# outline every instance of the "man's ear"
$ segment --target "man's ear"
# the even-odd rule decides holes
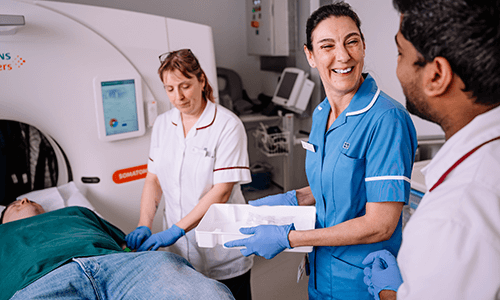
[[[304,47],[304,52],[306,56],[308,62],[311,68],[316,68],[316,65],[313,58],[312,57],[312,52],[310,51],[309,50],[305,44]]]
[[[424,66],[423,83],[423,88],[426,95],[430,97],[434,97],[439,96],[446,93],[452,83],[453,77],[453,72],[451,67],[449,63],[446,58],[440,57],[436,57],[432,62],[428,63]]]

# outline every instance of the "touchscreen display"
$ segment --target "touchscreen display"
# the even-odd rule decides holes
[[[138,114],[137,110],[135,82],[132,78],[129,80],[107,81],[101,82],[101,86],[103,106],[103,112],[105,124],[105,131],[107,136],[124,133],[134,132],[139,130]]]

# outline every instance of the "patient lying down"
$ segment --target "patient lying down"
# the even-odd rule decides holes
[[[2,289],[0,299],[30,299],[34,298],[53,299],[75,298],[80,299],[234,299],[226,286],[219,282],[208,278],[194,270],[184,258],[169,252],[124,252],[121,247],[124,243],[124,233],[108,222],[100,218],[89,209],[75,206],[47,212],[38,204],[25,198],[11,203],[2,213],[0,220],[0,273],[0,285]]]

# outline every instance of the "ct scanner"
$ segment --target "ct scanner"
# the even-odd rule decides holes
[[[126,232],[133,230],[138,222],[140,201],[148,157],[151,128],[155,115],[167,111],[171,106],[157,74],[159,54],[183,48],[190,48],[200,62],[218,99],[216,66],[211,27],[207,26],[158,16],[107,8],[48,1],[2,0],[0,4],[0,76],[0,120],[12,120],[31,125],[41,131],[50,141],[56,151],[59,168],[57,186],[72,180],[102,216]],[[137,91],[139,122],[144,122],[145,132],[133,137],[111,141],[99,139],[98,123],[102,121],[96,106],[95,78],[117,79],[139,78]],[[9,23],[12,18],[24,21],[24,25]]]

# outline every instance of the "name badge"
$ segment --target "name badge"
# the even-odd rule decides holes
[[[302,147],[305,149],[312,152],[315,152],[315,148],[314,145],[311,144],[302,140],[301,139]]]

